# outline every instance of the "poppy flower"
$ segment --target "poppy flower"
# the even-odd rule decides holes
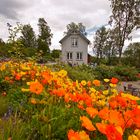
[[[78,132],[73,131],[75,130],[70,129],[68,132],[68,140],[81,140],[79,135]]]
[[[113,84],[117,84],[118,83],[118,79],[113,77],[112,76],[111,83]]]
[[[122,140],[122,136],[120,132],[118,132],[116,128],[112,125],[107,125],[106,128],[106,135],[108,140]]]
[[[37,94],[41,94],[42,90],[43,92],[43,88],[42,84],[41,84],[37,81],[33,82],[31,82],[30,85],[30,91],[33,93]]]
[[[104,80],[106,83],[110,81],[109,79],[104,79]]]
[[[67,76],[67,71],[63,70],[60,70],[58,73],[59,76],[63,78],[66,76]]]
[[[87,113],[91,116],[90,117],[94,118],[98,113],[98,110],[92,107],[87,107],[86,109]]]
[[[93,80],[93,84],[96,86],[100,86],[100,81],[98,80]]]
[[[90,140],[89,136],[85,131],[81,131],[79,132],[80,140]]]
[[[82,80],[81,83],[81,85],[85,86],[87,84],[85,80]]]
[[[31,102],[30,100],[31,104],[36,104],[37,103],[36,99],[32,98],[31,97]]]
[[[82,116],[83,117],[80,117],[81,122],[82,120],[82,126],[86,128],[87,130],[92,131],[96,130],[91,121],[92,120],[89,120],[86,116]]]

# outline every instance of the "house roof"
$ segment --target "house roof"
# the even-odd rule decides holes
[[[71,35],[78,35],[82,38],[89,44],[90,42],[81,32],[77,31],[78,32],[71,32],[64,36],[59,42],[59,43],[63,44],[61,43]]]

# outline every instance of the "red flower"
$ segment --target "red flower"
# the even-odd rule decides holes
[[[116,129],[113,125],[107,125],[106,128],[106,135],[108,140],[122,140],[122,136],[121,135]]]
[[[96,123],[96,127],[97,127],[99,131],[107,136],[107,140],[122,140],[122,134],[116,129],[114,125],[110,124],[106,125],[108,124]]]
[[[118,83],[118,79],[113,77],[112,76],[111,83],[113,84],[117,84]]]
[[[78,132],[74,132],[71,128],[68,132],[68,140],[80,140],[80,136],[79,136]]]

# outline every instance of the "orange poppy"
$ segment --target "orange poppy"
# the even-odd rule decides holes
[[[96,126],[99,131],[103,134],[106,134],[106,124],[100,123],[96,123]]]
[[[21,78],[21,76],[18,72],[15,76],[15,80],[20,80]]]
[[[37,104],[37,103],[36,99],[32,98],[31,97],[31,102],[30,100],[31,104]]]
[[[88,81],[87,84],[89,88],[91,85],[91,81]]]
[[[79,135],[78,132],[73,131],[75,130],[70,129],[68,132],[68,140],[81,140]]]
[[[126,124],[125,123],[125,128],[131,127],[131,126],[133,123],[133,119],[134,115],[132,111],[130,110],[126,110],[128,111],[124,112],[124,120]]]
[[[90,117],[94,118],[98,113],[98,110],[92,107],[87,107],[86,109],[87,113],[91,116]]]
[[[108,120],[109,116],[109,110],[106,106],[104,109],[100,110],[98,114],[101,119]]]
[[[122,134],[114,127],[115,126],[110,124],[106,125],[108,124],[96,123],[96,126],[100,132],[106,135],[108,140],[122,140]]]
[[[52,77],[48,71],[45,71],[41,73],[42,77],[43,77],[45,82],[47,82],[44,84],[48,83],[49,80],[50,82],[51,77]]]
[[[110,110],[109,114],[109,118],[108,119],[110,123],[116,126],[122,126],[123,128],[124,124],[124,120],[122,114],[116,110]]]
[[[41,94],[42,90],[43,92],[43,88],[42,84],[41,84],[37,81],[33,82],[31,82],[30,85],[30,91],[33,93],[37,94]]]
[[[137,108],[133,110],[134,117],[133,118],[134,123],[139,129],[140,127],[140,109]]]
[[[100,86],[100,81],[98,80],[93,80],[93,84],[96,86]]]
[[[86,116],[82,116],[83,117],[80,117],[81,122],[82,120],[82,126],[86,128],[87,130],[92,131],[96,130],[91,121],[92,120],[89,120]]]
[[[80,140],[90,140],[89,136],[85,131],[81,131],[79,132]]]
[[[115,129],[114,125],[107,125],[106,128],[106,135],[108,140],[122,140],[122,136],[120,132],[118,132],[116,128]]]

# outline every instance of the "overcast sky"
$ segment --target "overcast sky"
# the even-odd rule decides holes
[[[63,37],[63,33],[66,29],[66,25],[72,22],[76,22],[77,23],[82,22],[84,26],[85,25],[87,29],[93,29],[94,32],[91,32],[88,36],[89,40],[93,43],[93,35],[98,27],[100,27],[107,24],[111,13],[110,4],[109,0],[0,0],[0,38],[1,38],[6,41],[6,40],[8,36],[7,23],[9,23],[14,26],[17,22],[19,22],[23,24],[31,24],[31,25],[34,29],[37,35],[38,33],[38,28],[37,26],[38,18],[42,17],[46,20],[52,31],[53,35],[52,44],[51,49],[56,47],[56,49],[60,48],[59,40]],[[140,31],[136,31],[138,32],[133,33],[133,41],[139,41],[140,37]]]

